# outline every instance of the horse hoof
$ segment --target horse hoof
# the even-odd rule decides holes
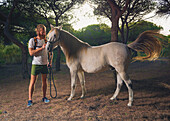
[[[116,98],[115,97],[111,97],[110,100],[116,100]]]
[[[127,106],[130,107],[132,106],[132,103],[128,103]]]
[[[79,98],[84,99],[85,96],[84,95]]]
[[[72,98],[70,97],[66,100],[71,101]]]

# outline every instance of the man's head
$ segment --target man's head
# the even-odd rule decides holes
[[[38,24],[36,29],[35,30],[38,36],[43,37],[41,38],[45,38],[46,34],[46,27],[42,24]]]

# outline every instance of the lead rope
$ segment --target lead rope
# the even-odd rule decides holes
[[[50,82],[50,95],[52,98],[56,98],[57,96],[57,91],[54,81],[53,73],[52,68],[50,65],[52,53],[51,51],[51,54],[49,58],[49,63],[48,67],[49,71],[49,75],[48,79]],[[53,84],[55,91],[55,96],[52,96],[52,81],[53,83]]]

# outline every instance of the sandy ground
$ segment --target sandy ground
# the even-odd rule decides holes
[[[86,87],[87,93],[85,99],[80,99],[81,93],[81,87],[79,81],[77,81],[76,94],[72,101],[66,101],[70,93],[70,75],[67,66],[63,65],[61,67],[61,71],[57,73],[54,73],[55,82],[57,87],[58,94],[57,99],[50,98],[49,91],[49,84],[48,87],[47,96],[51,101],[48,105],[41,102],[42,97],[41,82],[41,78],[40,75],[36,83],[35,90],[33,97],[34,106],[27,108],[28,92],[29,79],[22,80],[20,72],[21,66],[19,65],[8,65],[0,67],[0,78],[0,120],[5,121],[14,121],[27,120],[31,121],[36,120],[47,121],[45,120],[56,121],[61,121],[63,120],[72,121],[76,120],[81,121],[87,120],[100,121],[108,120],[106,121],[128,120],[132,121],[134,120],[138,121],[157,120],[167,121],[170,120],[170,64],[168,60],[160,60],[152,62],[136,62],[131,64],[129,68],[128,73],[133,83],[134,97],[134,103],[132,107],[127,107],[128,99],[128,93],[127,89],[125,85],[123,85],[120,93],[118,96],[118,100],[112,101],[110,100],[115,90],[115,82],[113,76],[113,72],[108,70],[108,71],[92,74],[85,74],[86,80]]]

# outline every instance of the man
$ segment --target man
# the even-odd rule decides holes
[[[35,30],[37,34],[37,37],[31,38],[29,41],[28,50],[29,48],[29,53],[32,57],[33,55],[32,65],[31,74],[31,78],[29,86],[29,98],[27,107],[29,107],[33,105],[32,97],[34,89],[35,82],[39,74],[41,73],[42,79],[42,84],[43,96],[42,101],[46,103],[48,103],[51,101],[46,97],[47,83],[46,81],[48,70],[47,66],[48,62],[48,55],[46,47],[45,49],[46,45],[45,41],[46,39],[46,28],[43,24],[39,24]],[[51,61],[52,63],[52,58]]]

